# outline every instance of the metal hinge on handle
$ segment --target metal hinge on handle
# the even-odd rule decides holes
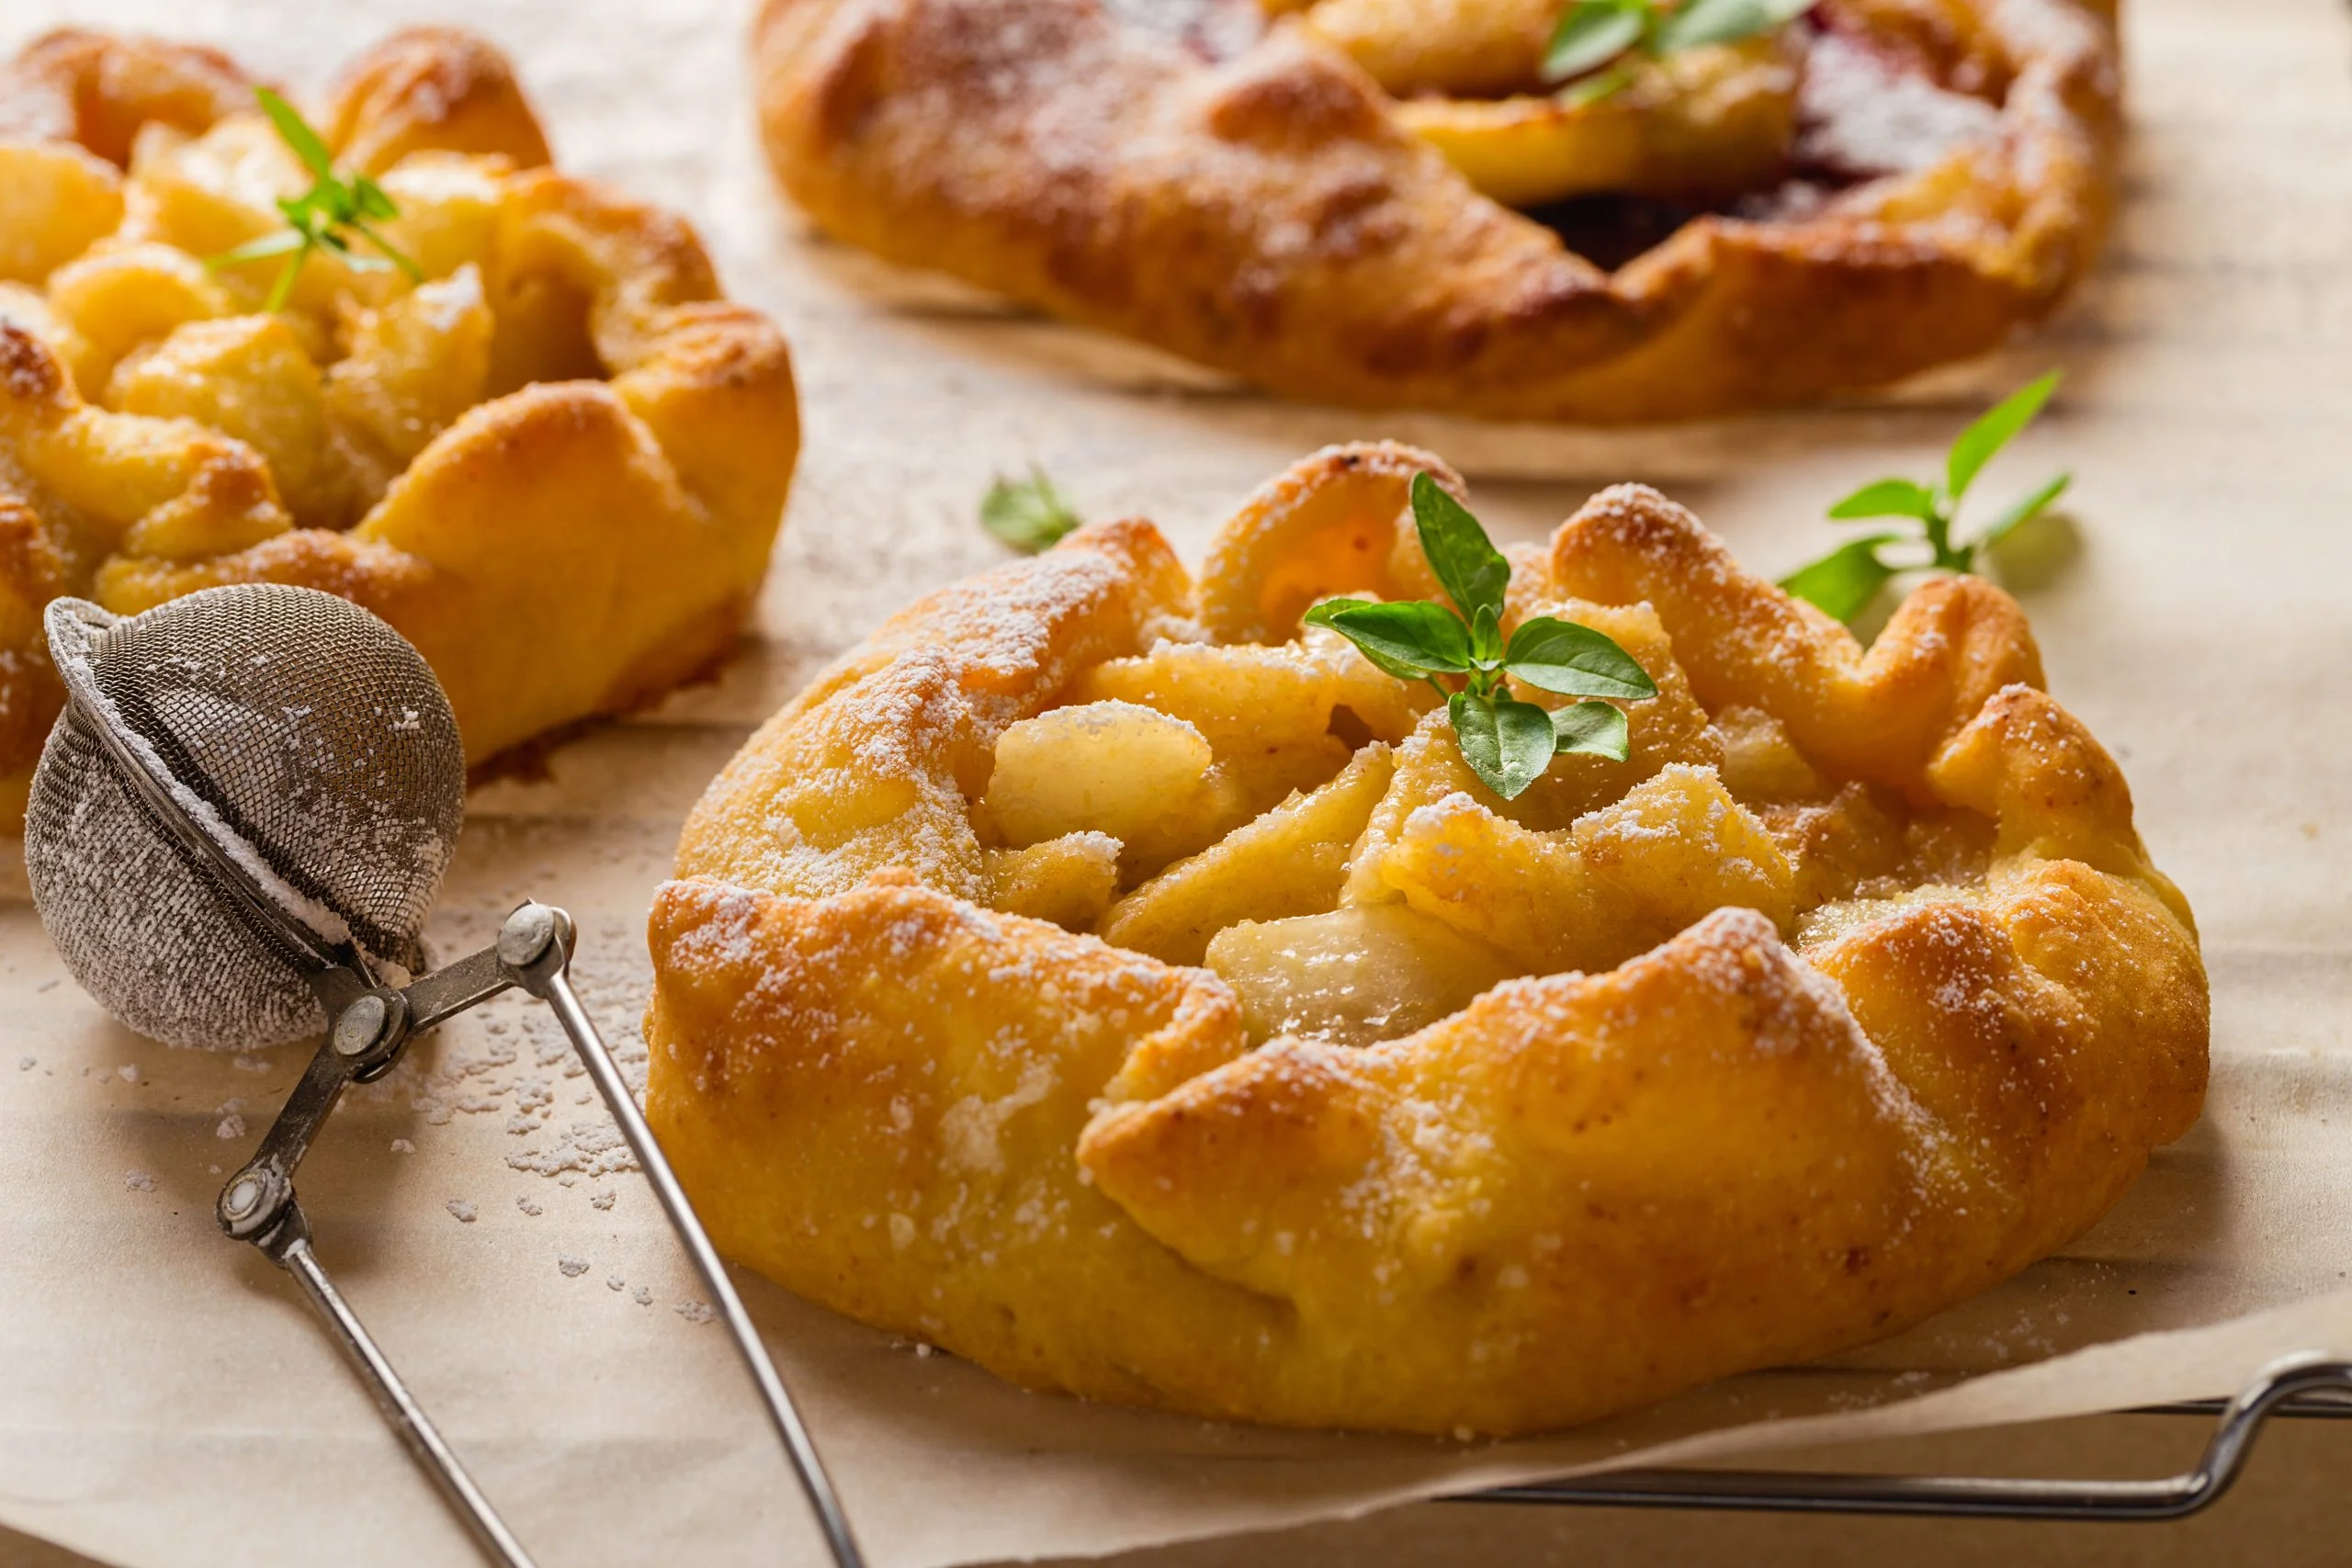
[[[2156,1479],[2083,1480],[1716,1470],[1634,1470],[1493,1489],[1443,1498],[1447,1502],[2073,1521],[2161,1521],[2183,1518],[2217,1502],[2241,1473],[2263,1423],[2271,1416],[2352,1419],[2352,1361],[2303,1357],[2274,1363],[2233,1398],[2152,1407],[2129,1414],[2218,1415],[2218,1424],[2196,1466],[2177,1475]]]
[[[575,934],[568,914],[548,906],[527,902],[508,916],[494,944],[401,988],[371,984],[364,973],[339,965],[315,971],[311,981],[334,1023],[252,1160],[229,1178],[218,1203],[218,1219],[230,1236],[251,1242],[292,1277],[367,1383],[383,1415],[489,1557],[507,1568],[533,1568],[531,1559],[413,1397],[319,1262],[292,1185],[297,1168],[346,1086],[373,1080],[390,1069],[413,1036],[513,987],[547,1002],[574,1046],[691,1258],[749,1371],[839,1568],[863,1568],[860,1552],[819,1455],[717,1253],[639,1111],[616,1062],[571,985],[567,971]]]

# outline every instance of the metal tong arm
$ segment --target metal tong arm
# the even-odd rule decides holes
[[[2265,1417],[2284,1406],[2286,1414],[2344,1414],[2344,1406],[2308,1403],[2318,1393],[2352,1393],[2352,1362],[2297,1359],[2269,1367],[2221,1409],[2217,1426],[2196,1466],[2177,1475],[2154,1479],[2086,1480],[1715,1470],[1640,1470],[1501,1488],[1448,1497],[1445,1501],[1866,1515],[2088,1521],[2161,1521],[2188,1517],[2218,1501],[2242,1472]]]
[[[338,1347],[367,1384],[379,1411],[488,1556],[503,1568],[536,1568],[531,1558],[399,1378],[392,1366],[333,1283],[311,1249],[308,1224],[297,1203],[288,1201],[284,1217],[262,1249],[294,1279],[314,1313],[332,1329]]]
[[[364,976],[330,968],[311,977],[333,1026],[252,1159],[224,1184],[217,1217],[230,1236],[252,1242],[294,1278],[365,1381],[384,1416],[484,1550],[504,1568],[533,1568],[532,1562],[429,1420],[319,1264],[292,1179],[314,1136],[350,1083],[370,1081],[390,1070],[411,1037],[510,987],[520,987],[550,1006],[608,1107],[728,1325],[840,1568],[863,1568],[863,1558],[815,1447],[707,1234],[639,1110],[616,1063],[569,982],[568,966],[575,933],[567,914],[530,902],[510,914],[494,944],[397,990],[366,985]]]
[[[390,1070],[412,1034],[514,984],[489,949],[401,991],[369,987],[351,971],[323,970],[310,977],[333,1025],[252,1158],[225,1182],[216,1211],[221,1228],[233,1238],[249,1241],[294,1279],[307,1302],[364,1382],[382,1415],[486,1554],[503,1568],[536,1568],[529,1555],[430,1420],[324,1269],[312,1249],[311,1229],[294,1191],[292,1179],[316,1134],[351,1082],[370,1080]]]
[[[497,956],[520,985],[550,1006],[583,1062],[710,1293],[759,1392],[838,1568],[864,1568],[861,1553],[824,1465],[726,1269],[631,1094],[611,1054],[571,985],[566,966],[572,938],[568,917],[545,906],[526,905],[510,918],[498,941]]]

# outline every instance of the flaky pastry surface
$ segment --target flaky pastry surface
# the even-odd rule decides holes
[[[581,721],[640,705],[723,657],[763,573],[797,449],[797,407],[786,345],[763,316],[722,298],[707,255],[683,219],[548,167],[547,143],[509,64],[489,43],[453,28],[398,33],[355,61],[312,119],[342,170],[375,176],[401,209],[381,230],[424,275],[356,268],[325,253],[307,261],[284,310],[263,310],[280,260],[209,266],[206,260],[284,226],[274,199],[303,191],[310,178],[255,107],[252,80],[214,51],[72,30],[38,39],[0,73],[0,821],[19,822],[32,767],[62,696],[40,639],[41,607],[66,592],[130,614],[201,586],[265,580],[323,588],[366,605],[419,646],[447,692],[477,767]]]
[[[1828,0],[1784,36],[1688,51],[1640,68],[1626,89],[1589,104],[1561,99],[1539,84],[1543,43],[1566,0],[1428,6],[1401,0],[1316,0],[1262,27],[1248,1],[1127,7],[1104,0],[766,0],[754,33],[766,150],[786,189],[828,232],[903,264],[939,268],[1051,312],[1137,338],[1295,396],[1351,405],[1431,407],[1515,419],[1618,422],[1691,417],[1876,385],[1984,349],[2050,310],[2091,261],[2110,208],[2120,126],[2118,55],[2111,10],[2098,0]],[[1589,197],[1645,197],[1592,237]]]
[[[1627,761],[1566,755],[1517,800],[1500,801],[1466,769],[1430,694],[1384,674],[1298,615],[1323,595],[1436,596],[1402,507],[1413,472],[1460,484],[1430,456],[1385,444],[1322,451],[1263,488],[1220,532],[1196,581],[1148,523],[1109,524],[916,603],[817,680],[751,739],[696,807],[651,916],[649,1116],[723,1250],[831,1308],[945,1347],[1023,1384],[1199,1414],[1295,1425],[1502,1434],[1577,1423],[1740,1370],[1815,1357],[1894,1332],[2001,1280],[2087,1227],[2199,1113],[2206,1073],[2207,988],[2188,906],[2145,857],[2116,763],[2042,689],[2036,645],[2015,603],[1975,578],[1926,583],[1871,646],[1738,566],[1690,513],[1642,486],[1602,491],[1539,550],[1516,551],[1510,618],[1554,613],[1605,630],[1650,671],[1658,697],[1630,705]]]

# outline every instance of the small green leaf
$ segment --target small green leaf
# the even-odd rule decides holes
[[[1545,771],[1557,743],[1551,715],[1539,706],[1507,697],[1485,698],[1461,692],[1449,698],[1449,714],[1464,760],[1483,783],[1504,799],[1514,798]]]
[[[1587,700],[1553,710],[1550,716],[1555,737],[1555,751],[1559,754],[1582,753],[1623,762],[1629,754],[1629,728],[1624,713],[1607,703]]]
[[[1689,0],[1665,18],[1658,30],[1657,52],[1669,53],[1711,45],[1734,43],[1773,31],[1811,9],[1814,0]]]
[[[375,181],[359,175],[348,186],[337,177],[325,142],[284,97],[266,88],[255,88],[256,101],[284,141],[313,175],[313,186],[300,197],[277,198],[276,205],[288,226],[285,232],[265,236],[208,260],[207,265],[218,267],[280,254],[288,257],[264,301],[264,310],[275,311],[285,306],[308,254],[314,249],[327,249],[357,270],[379,270],[394,265],[413,279],[423,281],[422,270],[364,221],[398,217],[398,207]],[[358,254],[343,229],[351,229],[369,242],[384,259]]]
[[[1567,107],[1579,107],[1601,101],[1628,86],[1634,78],[1634,70],[1621,64],[1592,74],[1562,88],[1555,96],[1556,101]]]
[[[1473,662],[1480,669],[1490,670],[1496,668],[1504,658],[1504,643],[1500,630],[1498,611],[1492,605],[1485,605],[1478,610],[1470,629],[1470,647]]]
[[[1331,627],[1336,615],[1345,611],[1377,604],[1383,601],[1340,597],[1333,597],[1317,603],[1302,615],[1302,624]]]
[[[988,532],[1013,549],[1033,554],[1046,549],[1083,523],[1039,467],[1033,465],[1029,480],[1012,481],[997,478],[979,504],[980,522]]]
[[[368,175],[356,175],[351,185],[355,217],[382,220],[398,216],[398,209],[387,193]]]
[[[263,302],[263,313],[276,313],[285,307],[311,247],[306,235],[303,246],[290,254],[274,280]]]
[[[1438,580],[1465,618],[1475,619],[1481,609],[1490,606],[1499,615],[1510,570],[1508,560],[1497,550],[1474,515],[1425,472],[1414,474],[1409,491],[1422,550]]]
[[[1578,0],[1563,15],[1547,45],[1540,74],[1546,85],[1556,85],[1603,65],[1640,41],[1645,25],[1646,0]]]
[[[1809,602],[1841,622],[1849,621],[1862,611],[1899,570],[1882,561],[1876,552],[1882,546],[1899,541],[1903,536],[1882,533],[1856,539],[1783,579],[1779,585],[1794,597]]]
[[[310,243],[306,235],[291,228],[277,230],[229,250],[205,258],[205,265],[210,268],[220,268],[284,254],[304,247]]]
[[[396,266],[413,282],[424,282],[423,271],[413,260],[395,247],[365,222],[355,220],[351,226],[361,234],[387,258],[390,264]]]
[[[1345,611],[1375,606],[1382,602],[1344,598],[1335,598],[1321,602],[1306,612],[1302,618],[1304,624],[1322,626],[1338,631],[1337,617]],[[1408,682],[1416,682],[1430,678],[1424,671],[1411,665],[1391,660],[1384,654],[1350,637],[1359,653],[1385,673]]]
[[[2018,527],[2041,513],[2065,491],[2071,482],[2070,472],[2063,472],[2015,502],[1981,533],[1973,547],[1979,549],[1997,544]]]
[[[1936,515],[1937,499],[1931,491],[1909,479],[1891,478],[1865,485],[1830,507],[1826,514],[1831,520],[1849,520],[1900,516],[1925,521]]]
[[[1954,507],[1982,468],[2043,408],[2058,386],[2062,372],[2053,370],[2019,389],[1963,430],[1951,445],[1947,464],[1946,492]]]
[[[1389,672],[1408,671],[1408,678],[1418,679],[1427,674],[1467,672],[1474,668],[1471,636],[1459,618],[1444,606],[1423,600],[1351,605],[1318,622],[1341,633],[1370,658]]]
[[[1614,640],[1590,627],[1548,616],[1537,616],[1525,621],[1515,630],[1503,659],[1508,673],[1533,687],[1566,695],[1612,697],[1635,700],[1656,697],[1657,687],[1645,670]]]
[[[335,180],[331,153],[323,141],[286,99],[267,87],[255,87],[255,96],[262,108],[287,144],[318,180],[330,183]]]

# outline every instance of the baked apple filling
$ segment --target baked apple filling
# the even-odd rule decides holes
[[[1614,268],[1708,211],[1758,219],[1808,216],[1838,191],[1882,176],[1917,171],[1997,127],[1998,107],[1962,86],[1992,87],[1967,60],[1911,42],[1917,28],[1879,0],[1826,0],[1812,6],[1745,6],[1756,33],[1684,47],[1629,48],[1611,60],[1565,58],[1556,45],[1577,0],[1527,0],[1431,8],[1404,0],[1315,0],[1302,11],[1305,28],[1354,58],[1395,100],[1397,121],[1438,149],[1481,193],[1545,221],[1587,259]],[[1655,7],[1662,24],[1697,6]]]
[[[515,154],[420,151],[380,171],[379,184],[398,210],[371,227],[413,273],[366,250],[315,249],[302,263],[278,309],[264,309],[284,258],[264,256],[224,265],[220,258],[288,227],[277,203],[300,197],[311,179],[298,156],[259,111],[245,107],[193,134],[159,119],[141,126],[120,174],[70,143],[0,143],[0,186],[28,186],[44,171],[73,164],[83,180],[46,179],[47,198],[23,216],[41,252],[0,280],[0,319],[33,335],[57,355],[86,405],[147,419],[188,421],[259,454],[281,507],[259,504],[198,530],[185,517],[175,536],[148,534],[123,542],[130,555],[182,558],[246,546],[288,527],[346,529],[367,514],[412,460],[470,408],[529,383],[608,376],[588,336],[588,293],[506,244],[525,218]],[[64,476],[40,473],[51,489],[74,487]]]
[[[1336,632],[1311,625],[1282,645],[1163,639],[1141,655],[1110,659],[1080,671],[1061,703],[1005,728],[970,816],[989,869],[987,900],[1177,964],[1205,964],[1236,992],[1252,1043],[1284,1035],[1360,1044],[1415,1033],[1511,976],[1610,971],[1726,906],[1758,910],[1792,942],[1899,897],[1961,898],[1986,874],[1995,839],[1992,820],[1968,809],[1921,804],[1809,757],[1766,708],[1737,700],[1702,705],[1654,609],[1535,598],[1512,610],[1503,629],[1540,614],[1603,630],[1641,661],[1657,696],[1626,704],[1627,757],[1564,756],[1514,799],[1503,799],[1471,769],[1432,687],[1382,671]],[[1526,687],[1518,694],[1548,706],[1561,699]]]
[[[1878,178],[1917,172],[1998,128],[2003,73],[1896,0],[1759,0],[1747,6],[1639,1],[1594,6],[1589,0],[1121,0],[1111,8],[1127,24],[1183,42],[1204,60],[1231,59],[1282,20],[1353,60],[1387,96],[1396,123],[1437,149],[1479,193],[1551,226],[1577,255],[1614,269],[1710,212],[1759,220],[1808,218],[1839,192]],[[1650,40],[1605,56],[1560,48],[1578,11],[1651,16]],[[1699,10],[1739,14],[1719,40],[1676,45],[1670,25],[1677,13]]]

